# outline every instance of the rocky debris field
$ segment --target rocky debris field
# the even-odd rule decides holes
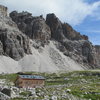
[[[14,86],[14,83],[16,79],[17,75],[18,74],[8,74],[0,75],[0,87],[1,87],[0,91],[2,92],[2,90],[6,88],[7,89],[11,91],[9,92],[8,93],[10,98],[12,98],[9,100],[100,100],[100,71],[74,71],[76,72],[59,73],[61,74],[55,73],[51,74],[43,73],[27,72],[27,74],[35,74],[44,76],[46,78],[45,85],[45,86],[40,88],[40,87],[35,88],[31,89],[20,88],[20,89]],[[5,93],[4,91],[3,93]]]

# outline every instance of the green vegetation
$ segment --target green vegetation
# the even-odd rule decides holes
[[[26,91],[22,92],[18,95],[26,96],[30,96],[31,94],[31,92],[29,91]]]
[[[15,80],[16,80],[18,75],[16,74],[0,74],[0,79],[5,79],[11,82],[15,82]]]
[[[72,91],[70,93],[76,96],[83,98],[94,100],[100,100],[100,72],[90,71],[74,71],[76,72],[64,73],[60,74],[58,78],[57,75],[53,76],[53,79],[51,75],[52,80],[48,79],[47,78],[46,85],[67,85],[66,87]],[[63,89],[63,90],[67,90],[65,89],[67,88]]]
[[[51,86],[51,88],[47,88],[47,89],[42,88],[41,92],[42,91],[46,92],[44,93],[49,93],[54,91],[56,90],[57,92],[57,87],[52,88],[54,87],[52,86],[60,86],[58,85],[63,86],[64,84],[64,87],[61,87],[60,90],[62,92],[67,90],[68,89],[72,90],[68,93],[71,94],[75,95],[74,96],[87,99],[96,100],[100,100],[100,72],[98,71],[73,71],[75,72],[63,73],[58,74],[54,73],[51,74],[43,73],[28,72],[25,74],[30,74],[41,75],[45,77],[46,78],[45,85],[47,87]],[[5,79],[12,82],[16,82],[15,81],[18,75],[16,74],[6,74],[4,75],[0,75],[0,79]],[[26,96],[24,95],[28,95],[31,93],[25,92],[24,93],[20,93],[20,95]],[[14,100],[24,100],[21,98],[13,98],[15,99],[11,99]],[[38,88],[36,91],[38,92]],[[41,96],[40,98],[42,98]]]
[[[23,98],[15,97],[17,98],[10,99],[13,100],[26,100]]]

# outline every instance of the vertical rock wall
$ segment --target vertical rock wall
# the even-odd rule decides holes
[[[5,16],[9,15],[8,14],[8,8],[4,6],[0,5],[0,14],[4,15]]]

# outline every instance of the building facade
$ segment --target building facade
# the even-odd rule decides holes
[[[31,75],[19,75],[15,83],[16,86],[20,88],[29,88],[42,87],[45,85],[45,78],[41,76]]]

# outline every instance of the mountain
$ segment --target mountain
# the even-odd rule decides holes
[[[42,15],[34,17],[31,13],[27,12],[22,12],[18,13],[17,11],[14,11],[9,14],[8,15],[7,7],[0,5],[0,56],[0,73],[4,72],[5,73],[10,73],[22,71],[28,71],[49,72],[66,71],[79,70],[83,70],[100,68],[100,58],[99,60],[100,54],[100,46],[93,46],[91,42],[88,40],[88,36],[82,35],[78,32],[73,29],[68,23],[62,23],[56,15],[52,13],[53,14],[47,14],[46,20],[44,19]]]

